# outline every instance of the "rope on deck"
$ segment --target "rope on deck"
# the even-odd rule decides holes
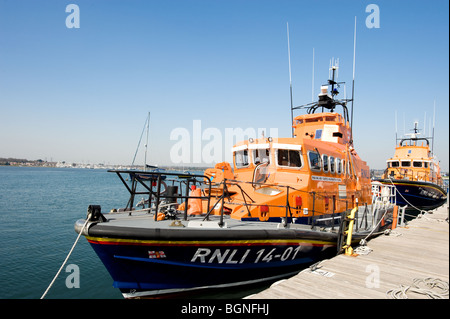
[[[369,254],[374,250],[367,246],[367,237],[366,237],[359,242],[359,246],[354,249],[354,253],[358,255],[367,255]],[[397,232],[390,229],[387,229],[382,232],[377,233],[380,234],[382,233],[387,236],[393,236],[395,237],[402,236],[402,233]]]
[[[52,286],[59,275],[63,268],[67,262],[74,249],[77,244],[80,237],[84,230],[84,229],[89,221],[90,218],[86,218],[86,220],[77,237],[72,247],[63,263],[57,273],[48,287],[41,297],[40,299],[44,299],[44,298]]]
[[[367,255],[374,250],[369,247],[364,245],[360,245],[362,246],[359,246],[354,249],[354,253],[358,255]]]
[[[398,288],[387,291],[386,294],[387,297],[393,299],[408,299],[408,293],[412,293],[421,294],[426,296],[431,299],[445,299],[449,298],[449,283],[440,279],[428,277],[424,279],[417,278],[413,279],[412,285],[408,286],[402,285]]]

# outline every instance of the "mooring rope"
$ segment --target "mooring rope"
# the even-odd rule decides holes
[[[422,210],[420,209],[411,204],[397,189],[397,188],[393,182],[391,178],[388,177],[389,180],[396,190],[397,193],[404,199],[406,203],[418,211],[420,211],[420,214],[425,214],[428,212],[424,210]]]
[[[444,220],[438,219],[433,219],[425,217],[423,216],[431,213],[427,212],[429,211],[422,210],[416,207],[406,200],[406,198],[399,192],[398,191],[392,180],[389,178],[388,178],[389,180],[396,190],[399,195],[404,199],[406,203],[415,209],[421,212],[419,214],[417,217],[418,218],[424,218],[424,220],[431,221],[442,222],[446,221],[449,222],[448,219],[448,218]],[[415,217],[414,215],[404,214],[407,216],[411,217]]]
[[[360,255],[367,255],[373,251],[374,250],[367,246],[367,240],[374,232],[378,227],[388,212],[388,209],[385,209],[385,211],[383,215],[372,229],[370,233],[364,238],[360,240],[359,245],[359,246],[354,249],[354,253]],[[383,233],[386,235],[390,235],[392,232],[395,236],[399,236],[402,234],[395,232],[394,231],[394,234],[391,229],[387,229],[384,231],[375,233],[375,234],[379,234]],[[374,209],[378,209],[377,207]]]
[[[353,252],[358,255],[367,255],[373,251],[374,250],[365,245],[361,245],[361,246],[356,247]]]
[[[415,293],[425,295],[429,298],[434,299],[443,299],[449,297],[449,283],[440,279],[428,277],[424,279],[417,278],[413,279],[413,282],[411,286],[400,285],[400,287],[396,289],[392,289],[386,292],[386,296],[393,299],[408,299],[407,293]],[[425,287],[421,287],[421,285],[425,285]]]
[[[43,299],[46,295],[52,286],[59,275],[63,268],[67,262],[74,249],[77,244],[80,237],[90,218],[86,218],[86,220],[77,237],[72,247],[63,263],[55,276],[50,284],[46,290],[40,298],[41,299]]]

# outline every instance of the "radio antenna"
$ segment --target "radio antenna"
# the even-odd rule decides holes
[[[397,109],[395,112],[395,143],[397,147],[398,136],[397,138],[398,135],[397,132],[398,132],[397,119]]]
[[[289,70],[290,90],[290,95],[291,113],[291,117],[292,137],[294,137],[294,128],[292,127],[293,125],[293,106],[292,87],[291,70],[290,51],[289,30],[288,21],[287,23],[287,34],[288,48],[288,52]]]
[[[427,135],[426,130],[426,112],[425,110],[424,119],[424,124],[423,133],[426,138],[426,133]]]
[[[147,122],[146,133],[145,153],[144,158],[144,171],[148,170],[147,169],[147,160],[148,146],[149,128],[150,116],[150,112],[148,112]]]
[[[432,136],[432,152],[434,155],[434,137],[435,121],[435,114],[436,102],[434,98],[434,102],[433,119]]]
[[[313,47],[313,51],[312,66],[312,102],[314,102],[314,62],[315,52]]]
[[[353,119],[354,93],[355,73],[355,66],[356,46],[356,17],[355,15],[354,34],[354,39],[353,58],[353,72],[352,91],[352,98],[351,117],[351,128],[350,135],[351,133],[350,143],[353,144]]]

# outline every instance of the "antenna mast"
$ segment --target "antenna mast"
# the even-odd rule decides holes
[[[150,111],[148,114],[147,120],[147,124],[146,131],[147,129],[146,138],[145,150],[144,163],[144,171],[146,171],[147,166],[146,161],[147,163],[147,155],[148,143],[149,129],[150,115]]]
[[[436,103],[435,103],[436,101],[434,100],[434,104],[433,119],[432,137],[432,152],[434,155],[434,136],[435,120],[435,107]]]
[[[395,143],[397,147],[398,138],[397,135],[398,128],[397,125],[397,111],[395,111]]]
[[[426,112],[425,110],[424,118],[424,122],[423,126],[424,124],[423,133],[424,137],[427,137],[426,126]]]
[[[352,91],[352,98],[351,117],[351,128],[350,135],[351,133],[350,143],[353,144],[353,113],[354,97],[354,93],[355,73],[355,66],[356,46],[356,17],[355,15],[354,34],[354,39],[353,58],[353,72]]]
[[[289,70],[290,88],[290,95],[291,113],[291,123],[292,137],[294,137],[294,128],[292,127],[293,125],[293,106],[292,87],[291,70],[290,51],[289,30],[288,21],[287,23],[287,32],[288,48],[288,52]]]
[[[314,102],[314,62],[315,52],[313,47],[313,52],[312,67],[312,102]]]

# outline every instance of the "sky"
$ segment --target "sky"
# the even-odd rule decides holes
[[[444,171],[449,171],[449,2],[445,0],[424,1],[346,0],[276,0],[174,0],[160,1],[42,0],[36,1],[0,0],[0,156],[82,163],[131,164],[149,111],[150,115],[147,163],[159,165],[191,165],[213,166],[216,161],[231,160],[228,133],[239,129],[283,137],[291,136],[287,26],[289,22],[291,73],[294,106],[309,103],[328,79],[330,58],[339,58],[339,81],[346,81],[346,96],[350,98],[353,73],[353,44],[355,17],[356,23],[355,89],[353,129],[355,148],[372,169],[385,169],[385,161],[394,154],[396,129],[399,136],[410,132],[416,120],[427,136],[434,124],[434,149]],[[143,141],[135,162],[143,164]],[[69,4],[77,4],[78,12],[67,8]]]

